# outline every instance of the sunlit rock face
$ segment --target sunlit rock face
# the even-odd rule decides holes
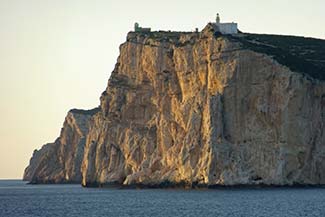
[[[198,185],[273,184],[277,185],[296,184],[325,184],[324,98],[325,86],[323,82],[292,71],[287,67],[276,62],[271,56],[246,49],[233,37],[218,36],[214,33],[213,26],[209,25],[200,33],[174,33],[162,32],[146,34],[129,33],[126,42],[120,46],[120,54],[115,68],[108,82],[108,87],[101,97],[101,112],[94,116],[87,139],[82,167],[82,184],[86,186],[109,183],[155,185],[173,184]]]
[[[25,170],[23,179],[32,183],[80,183],[81,179],[81,173],[80,168],[83,158],[86,136],[88,134],[89,122],[91,116],[100,109],[89,110],[89,111],[74,109],[69,111],[66,118],[59,138],[53,143],[46,144],[39,150],[35,150],[28,166]]]
[[[167,186],[203,186],[247,184],[251,185],[260,184],[286,185],[299,184],[325,184],[325,140],[324,123],[325,87],[323,74],[300,71],[306,65],[292,61],[291,51],[284,55],[278,55],[276,46],[252,39],[253,35],[241,34],[234,36],[223,36],[216,33],[213,25],[209,25],[201,32],[154,32],[148,33],[130,32],[127,37],[127,41],[120,46],[120,54],[107,86],[100,99],[100,111],[82,117],[86,119],[76,127],[71,127],[67,139],[45,146],[41,151],[35,153],[25,173],[25,179],[40,182],[49,180],[66,181],[66,177],[79,181],[85,186],[99,186],[112,183],[124,185]],[[322,62],[305,57],[302,57],[322,72]],[[77,131],[82,125],[85,129],[81,134]],[[80,155],[84,156],[80,167]],[[266,36],[273,41],[275,36]],[[325,46],[325,41],[318,45]]]

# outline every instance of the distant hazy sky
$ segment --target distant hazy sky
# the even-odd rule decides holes
[[[53,141],[59,134],[67,111],[72,108],[89,109],[98,106],[100,93],[106,88],[106,84],[117,58],[119,44],[125,41],[126,35],[136,21],[145,27],[150,27],[154,30],[194,30],[197,26],[200,30],[210,21],[214,21],[217,11],[221,14],[222,21],[234,21],[239,23],[240,30],[247,32],[298,35],[325,39],[325,0],[319,0],[216,0],[158,0],[118,0],[114,1],[108,0],[0,0],[0,143],[0,178],[21,178],[24,170],[34,149],[38,149],[45,143]]]

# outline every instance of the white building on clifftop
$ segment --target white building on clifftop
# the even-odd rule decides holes
[[[237,34],[238,32],[238,24],[233,22],[231,23],[222,23],[220,22],[220,18],[219,14],[217,14],[216,21],[216,23],[214,23],[216,26],[218,31],[223,34]]]

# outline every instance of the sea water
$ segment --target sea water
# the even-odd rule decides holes
[[[178,189],[174,190],[170,189],[122,189],[84,188],[79,185],[27,185],[26,182],[14,180],[7,181],[3,180],[0,183],[0,217],[45,217],[49,216],[70,217],[74,217],[110,216],[114,217],[123,216],[137,216],[141,217],[150,216],[154,217],[169,216],[201,216],[258,217],[315,216],[325,216],[325,189],[321,188],[283,188],[239,189],[185,190]]]

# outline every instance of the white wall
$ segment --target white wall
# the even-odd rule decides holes
[[[238,32],[237,23],[222,23],[218,24],[219,28],[219,31],[223,34],[237,34]]]

